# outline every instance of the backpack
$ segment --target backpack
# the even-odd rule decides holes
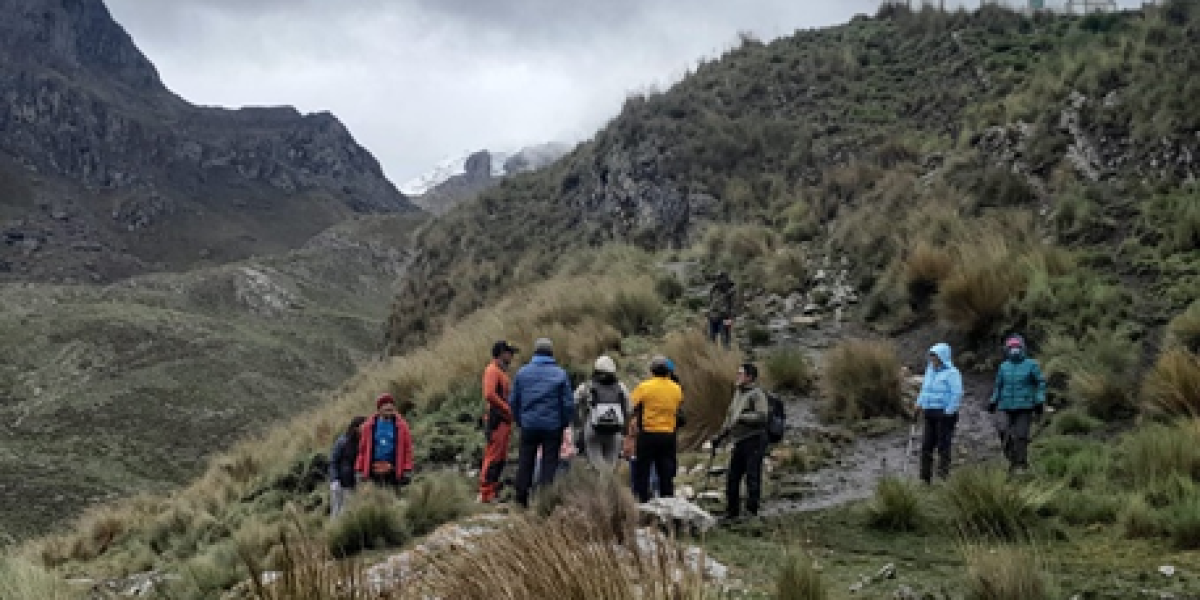
[[[777,443],[783,440],[786,429],[786,422],[787,418],[784,404],[778,396],[772,393],[766,393],[769,409],[766,429],[768,443]]]
[[[589,384],[589,392],[591,397],[588,424],[595,433],[602,435],[610,435],[624,432],[626,423],[625,404],[625,394],[619,384],[606,385],[602,399],[599,387],[594,384]]]

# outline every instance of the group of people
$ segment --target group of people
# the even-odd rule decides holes
[[[555,361],[552,341],[544,338],[535,341],[533,358],[510,378],[508,374],[518,350],[504,340],[493,344],[491,361],[484,370],[483,387],[486,412],[484,419],[486,444],[480,478],[480,502],[491,503],[499,498],[510,440],[514,427],[520,432],[514,494],[517,504],[527,505],[534,487],[550,485],[568,457],[579,455],[590,468],[615,473],[623,458],[630,461],[632,492],[643,503],[655,496],[672,497],[677,469],[677,431],[685,423],[684,394],[672,361],[662,355],[651,358],[648,377],[631,391],[619,380],[616,362],[609,355],[596,358],[590,378],[572,390],[568,375]],[[738,517],[741,512],[740,491],[744,479],[747,490],[746,511],[752,515],[758,512],[761,495],[761,471],[767,443],[768,400],[757,387],[758,371],[754,364],[744,364],[737,373],[737,386],[725,424],[714,443],[732,442],[734,448],[727,485],[727,516]]]
[[[987,411],[998,416],[996,427],[1011,473],[1021,473],[1028,469],[1028,447],[1034,420],[1042,416],[1045,406],[1047,382],[1037,362],[1029,356],[1025,341],[1020,335],[1014,335],[1005,340],[1003,361],[999,367]],[[948,478],[951,465],[952,443],[964,392],[961,373],[953,364],[951,346],[940,342],[929,349],[927,368],[916,404],[924,417],[919,476],[927,485],[933,480],[935,451],[937,455],[937,476]]]

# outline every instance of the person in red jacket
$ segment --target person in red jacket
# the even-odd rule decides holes
[[[404,418],[397,412],[395,399],[389,394],[385,393],[379,396],[376,402],[377,412],[362,425],[358,454],[355,464],[355,470],[357,474],[375,484],[395,488],[406,485],[410,482],[413,469],[413,450],[410,429]]]
[[[501,476],[506,465],[513,420],[512,412],[507,400],[511,390],[511,382],[507,373],[515,354],[519,351],[505,341],[498,341],[493,345],[492,354],[493,360],[486,366],[483,376],[482,387],[486,408],[484,419],[485,435],[485,448],[480,477],[480,493],[479,500],[484,503],[490,503],[496,500],[501,487]]]

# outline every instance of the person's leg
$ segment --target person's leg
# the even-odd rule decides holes
[[[1012,461],[1015,468],[1022,469],[1029,468],[1027,452],[1032,425],[1033,415],[1031,411],[1019,411],[1013,413],[1010,436],[1012,440]]]
[[[650,490],[650,474],[652,462],[647,446],[647,434],[643,433],[637,436],[636,458],[632,463],[633,491],[639,502],[644,503],[649,501],[651,497]]]
[[[733,445],[727,473],[726,486],[726,506],[725,517],[730,518],[736,518],[740,516],[741,510],[741,483],[747,472],[746,449],[744,442]]]
[[[522,430],[520,436],[517,474],[515,483],[516,487],[515,493],[517,503],[523,506],[528,506],[529,491],[534,479],[535,462],[539,444],[539,440],[535,434],[536,432]]]
[[[674,479],[676,475],[677,464],[676,449],[676,438],[674,434],[655,434],[658,439],[656,443],[658,447],[654,462],[654,468],[658,478],[658,489],[661,497],[674,498]]]
[[[541,438],[540,445],[542,453],[540,464],[540,474],[537,480],[537,486],[547,486],[553,482],[557,472],[560,460],[559,455],[562,444],[563,431],[556,432],[543,432]]]
[[[336,489],[330,489],[330,518],[337,518],[343,512],[344,488],[339,487]]]
[[[939,462],[938,475],[943,479],[948,478],[951,466],[953,437],[958,419],[958,414],[952,415],[944,415],[941,420],[940,428],[938,434],[938,446]]]
[[[933,453],[937,444],[938,434],[938,425],[943,412],[939,409],[929,409],[923,411],[924,417],[922,440],[920,455],[920,479],[926,483],[931,482],[933,473]]]
[[[758,436],[747,441],[748,449],[746,459],[746,478],[747,494],[746,511],[751,516],[757,516],[759,511],[761,498],[762,469],[766,446],[766,436]]]
[[[507,461],[507,455],[511,430],[511,423],[500,423],[492,429],[487,439],[481,475],[480,498],[482,502],[487,503],[494,501],[500,492],[502,475]]]
[[[998,435],[1000,439],[1003,457],[1012,465],[1012,456],[1010,438],[1009,433],[1011,429],[1011,412],[1003,411],[996,415],[995,423]]]
[[[608,436],[601,446],[601,460],[604,468],[608,473],[616,470],[623,441],[621,434],[613,434]]]
[[[720,325],[721,331],[722,345],[727,349],[731,348],[731,326],[728,324],[726,319],[722,319]]]

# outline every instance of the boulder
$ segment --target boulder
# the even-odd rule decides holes
[[[716,525],[717,519],[700,507],[682,498],[657,498],[646,503],[639,505],[639,511],[644,520],[651,522],[672,531],[689,531],[695,533],[704,533]]]

